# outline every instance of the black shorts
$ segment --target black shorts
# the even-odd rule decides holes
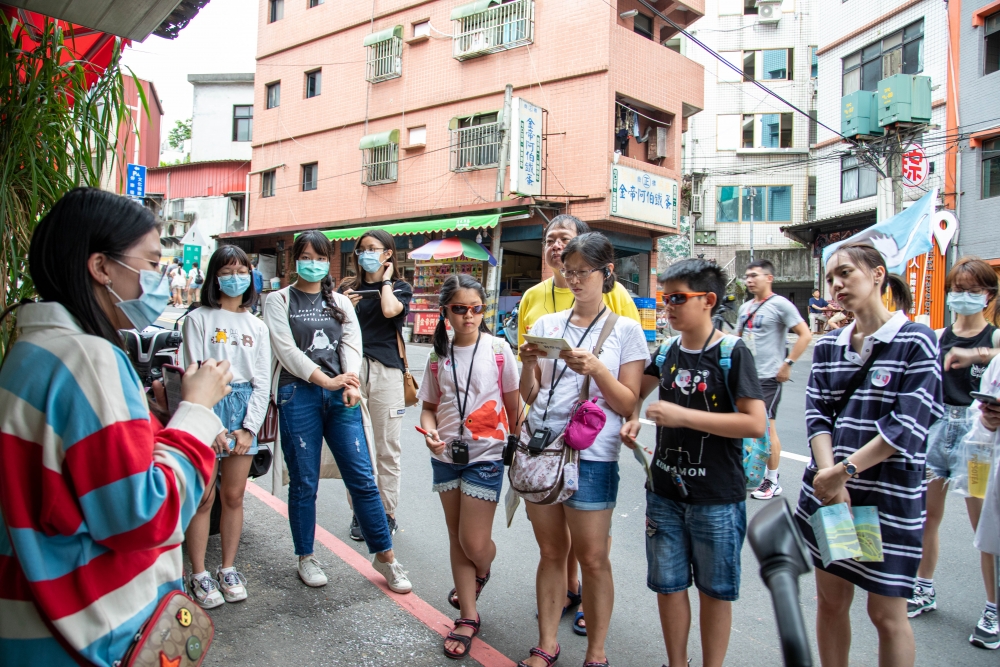
[[[775,378],[763,378],[759,380],[764,399],[767,418],[771,420],[776,419],[777,409],[781,399],[782,389],[782,383],[778,382]]]

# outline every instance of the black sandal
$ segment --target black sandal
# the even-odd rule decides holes
[[[585,662],[582,667],[611,667],[609,662],[607,659],[603,662]]]
[[[561,648],[557,644],[557,649],[554,656],[547,653],[538,647],[530,649],[529,654],[532,656],[536,656],[542,658],[546,663],[545,667],[550,667],[558,660],[561,653]],[[516,667],[531,667],[523,661],[519,661]]]
[[[476,600],[478,600],[482,590],[486,584],[490,580],[491,572],[487,572],[487,574],[483,577],[476,576]],[[457,609],[460,609],[460,605],[457,596],[457,588],[452,588],[448,596],[448,601],[450,605]]]
[[[455,620],[453,630],[457,630],[460,626],[466,626],[473,629],[473,634],[470,636],[461,635],[457,634],[453,631],[449,633],[445,639],[446,642],[450,640],[459,642],[463,647],[462,653],[451,651],[444,645],[444,655],[451,659],[463,659],[468,655],[473,638],[480,632],[481,618],[477,613],[477,620],[461,618]]]

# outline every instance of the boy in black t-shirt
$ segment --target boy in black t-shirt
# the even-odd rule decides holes
[[[674,263],[660,278],[670,326],[682,334],[669,346],[660,367],[655,359],[646,370],[642,387],[643,400],[658,385],[660,400],[649,407],[646,416],[657,423],[657,448],[651,465],[652,489],[647,486],[646,545],[648,567],[647,586],[658,594],[658,607],[670,665],[687,665],[687,643],[690,626],[690,605],[687,590],[693,582],[699,588],[703,665],[721,667],[727,651],[732,617],[731,602],[739,598],[740,554],[746,531],[746,483],[742,463],[742,438],[763,437],[767,425],[765,407],[752,355],[741,340],[724,340],[724,335],[713,328],[712,313],[725,294],[726,276],[716,264],[695,258]],[[622,427],[621,435],[626,445],[635,446],[641,400],[630,420]],[[722,367],[727,361],[731,365],[728,375]]]

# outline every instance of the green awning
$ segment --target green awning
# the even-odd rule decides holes
[[[402,38],[402,25],[396,25],[396,26],[372,33],[368,34],[363,41],[363,46],[367,47],[394,38]]]
[[[450,20],[460,20],[467,17],[484,12],[493,4],[498,4],[501,0],[477,0],[468,4],[462,5],[453,9],[450,15]]]
[[[477,112],[454,117],[449,122],[449,129],[454,130],[459,129],[459,125],[460,121],[465,119],[493,114],[497,114],[497,122],[502,124],[503,116],[503,109],[501,109]]]
[[[466,229],[491,228],[495,227],[501,218],[499,213],[463,216],[458,217],[430,220],[405,222],[387,225],[357,227],[327,230],[322,231],[329,239],[334,241],[360,238],[364,233],[372,229],[380,229],[394,236],[418,234],[441,231],[450,231]]]
[[[399,144],[399,130],[395,129],[379,133],[366,135],[361,139],[359,148],[363,150],[391,144]]]

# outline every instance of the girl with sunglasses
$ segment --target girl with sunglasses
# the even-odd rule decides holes
[[[497,548],[491,536],[494,515],[501,493],[504,469],[502,455],[507,436],[511,429],[509,417],[517,419],[520,404],[516,360],[508,342],[491,335],[484,321],[486,292],[479,283],[465,274],[449,276],[440,292],[441,316],[434,335],[434,352],[429,356],[418,397],[422,402],[421,427],[432,456],[433,490],[440,494],[449,534],[452,570],[455,586],[449,595],[449,603],[460,610],[461,616],[445,640],[444,655],[455,660],[466,657],[472,638],[479,632],[480,622],[475,603],[488,579]],[[448,340],[446,321],[454,332],[453,342]]]
[[[559,658],[558,628],[565,601],[566,561],[572,543],[587,585],[581,589],[588,616],[585,667],[609,667],[604,645],[614,602],[614,588],[609,552],[609,532],[619,484],[618,462],[621,440],[619,433],[622,416],[632,415],[649,355],[641,325],[628,317],[617,317],[600,351],[595,349],[611,313],[603,297],[614,289],[614,248],[601,233],[586,233],[571,239],[562,255],[562,272],[575,298],[572,309],[542,316],[528,333],[536,336],[566,338],[575,349],[561,352],[557,360],[549,360],[539,347],[526,343],[519,348],[523,364],[520,387],[523,400],[533,406],[527,420],[531,434],[549,429],[552,444],[567,425],[586,378],[590,378],[589,396],[606,413],[606,423],[591,445],[580,452],[578,490],[563,503],[526,505],[540,552],[536,589],[540,641],[520,667],[550,667]]]

